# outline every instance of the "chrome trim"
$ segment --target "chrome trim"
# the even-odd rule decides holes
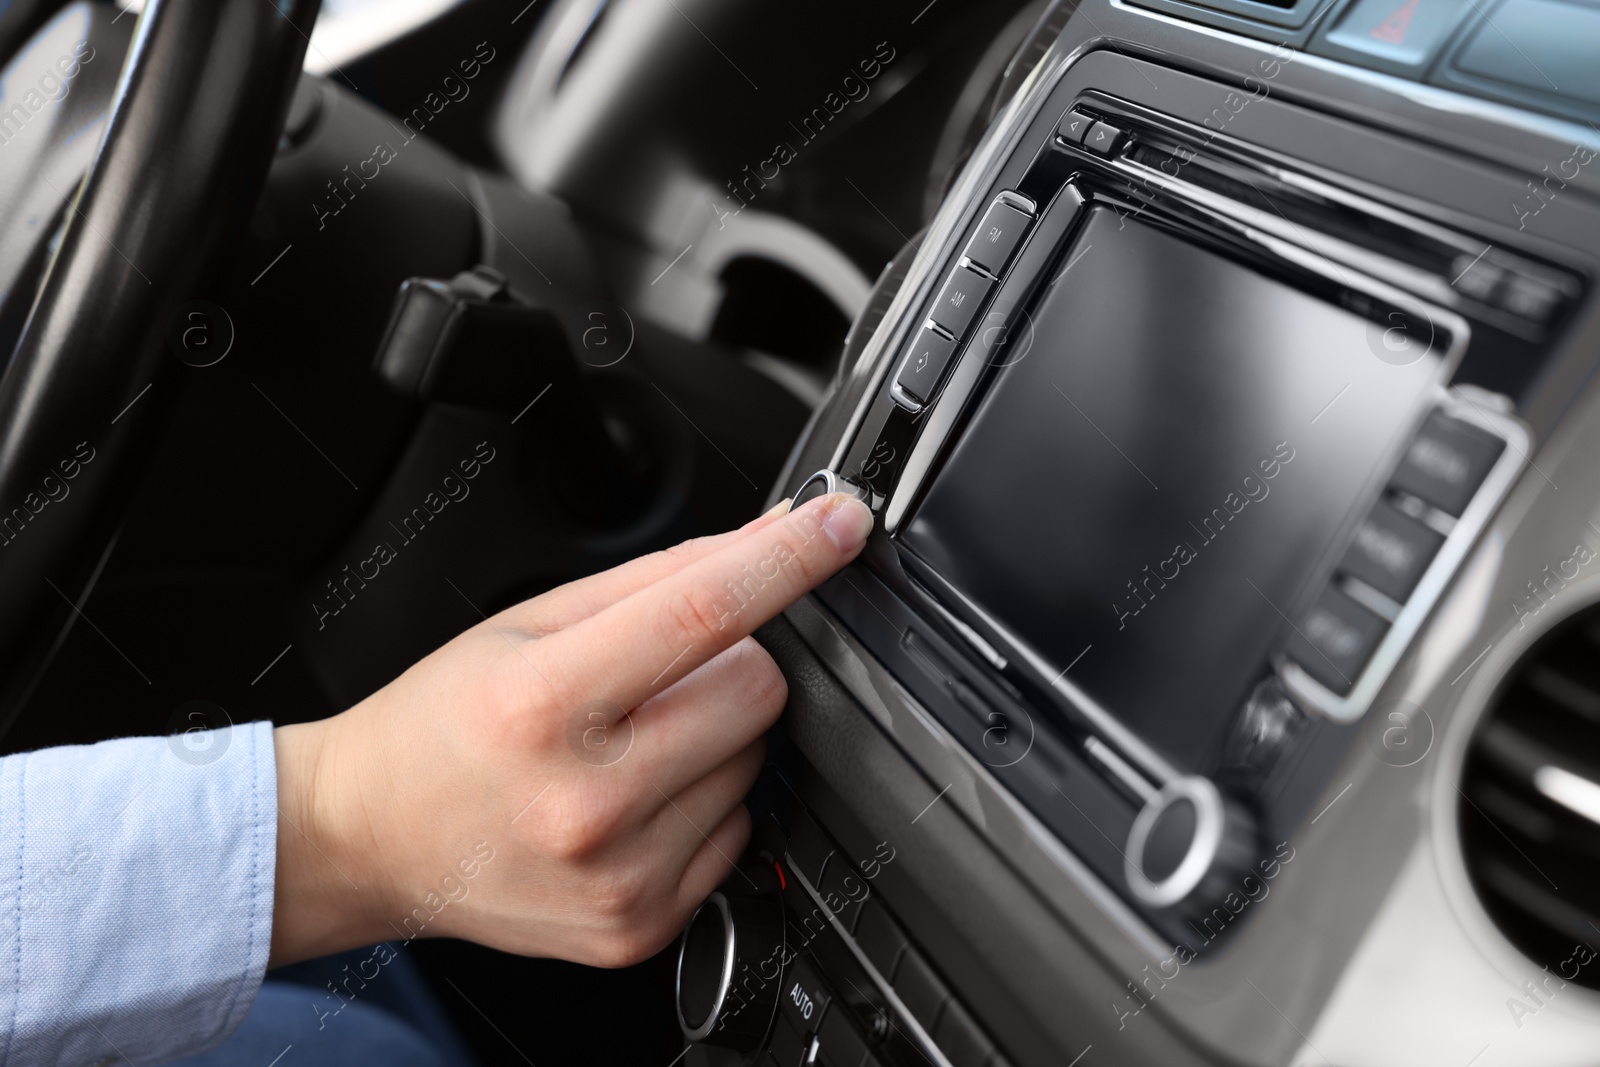
[[[1036,216],[1038,212],[1038,206],[1032,199],[1012,190],[1001,190],[991,203],[1002,203],[1015,208],[1032,217]]]
[[[736,936],[730,905],[723,893],[718,890],[712,892],[693,914],[680,941],[680,949],[676,968],[674,993],[675,1011],[680,1027],[689,1042],[700,1042],[711,1033],[720,1017],[723,1005],[730,988],[736,954]],[[724,951],[723,968],[718,991],[705,1020],[700,1026],[691,1028],[683,1016],[681,991],[683,962],[688,943],[688,936],[701,912],[708,906],[714,906],[721,912],[724,932]]]
[[[1489,398],[1473,399],[1476,390],[1460,387],[1445,391],[1437,403],[1449,414],[1503,439],[1506,447],[1453,527],[1348,694],[1340,696],[1315,680],[1305,670],[1281,655],[1277,664],[1279,676],[1288,694],[1303,707],[1339,723],[1355,722],[1366,712],[1443,594],[1528,461],[1531,434],[1520,420],[1499,410],[1497,403]]]
[[[810,475],[796,490],[789,500],[788,513],[793,511],[797,502],[812,483],[820,481],[824,488],[823,496],[839,491],[839,479],[833,470],[825,468]]]
[[[1108,771],[1132,793],[1139,797],[1142,804],[1150,804],[1160,792],[1110,747],[1093,735],[1084,738],[1083,747],[1088,756]]]
[[[1155,908],[1169,907],[1183,900],[1198,886],[1212,866],[1222,841],[1224,814],[1222,799],[1215,785],[1206,778],[1190,775],[1169,781],[1137,815],[1130,830],[1124,854],[1124,874],[1130,891],[1144,903]],[[1171,874],[1158,882],[1151,881],[1143,872],[1143,855],[1150,833],[1161,814],[1175,802],[1188,799],[1196,809],[1196,824],[1194,834],[1181,862]]]

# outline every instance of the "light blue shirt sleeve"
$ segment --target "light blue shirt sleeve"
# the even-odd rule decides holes
[[[262,722],[168,737],[134,738],[15,755],[0,760],[0,1067],[129,1063],[144,1067],[211,1048],[226,1038],[246,1016],[263,978],[271,939],[278,811],[272,725]]]

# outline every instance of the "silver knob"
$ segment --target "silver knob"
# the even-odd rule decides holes
[[[1240,891],[1239,882],[1249,872],[1257,846],[1255,821],[1242,804],[1224,797],[1208,778],[1185,775],[1164,785],[1136,816],[1124,851],[1126,880],[1133,897],[1150,907],[1199,914],[1221,904],[1229,893]]]
[[[789,511],[795,510],[810,500],[836,492],[848,492],[871,504],[869,495],[865,489],[851,481],[838,475],[830,469],[825,468],[814,473],[802,483],[791,499]]]
[[[679,1024],[687,1040],[747,1052],[760,1048],[776,1012],[786,951],[781,902],[773,893],[739,893],[725,886],[712,893],[692,917],[681,938],[676,979],[676,1008]]]

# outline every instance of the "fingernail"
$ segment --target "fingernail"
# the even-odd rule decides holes
[[[853,552],[865,542],[873,526],[873,517],[869,508],[857,498],[848,494],[836,493],[833,500],[826,504],[822,524],[825,533],[837,549],[845,553]]]

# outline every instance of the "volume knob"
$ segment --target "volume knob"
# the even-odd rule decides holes
[[[864,502],[871,503],[871,494],[851,479],[837,474],[831,469],[825,468],[814,473],[805,480],[792,496],[788,511],[793,511],[813,499],[835,492],[851,493]]]
[[[1208,778],[1187,775],[1165,784],[1138,814],[1131,829],[1124,854],[1126,882],[1135,899],[1154,909],[1174,909],[1181,915],[1203,915],[1239,889],[1241,880],[1248,874],[1258,846],[1255,820],[1244,805],[1223,795]]]
[[[712,893],[694,914],[682,935],[677,970],[676,1008],[680,1026],[687,1040],[744,1052],[759,1049],[776,1014],[785,949],[782,902],[775,894],[738,892],[726,884]]]

